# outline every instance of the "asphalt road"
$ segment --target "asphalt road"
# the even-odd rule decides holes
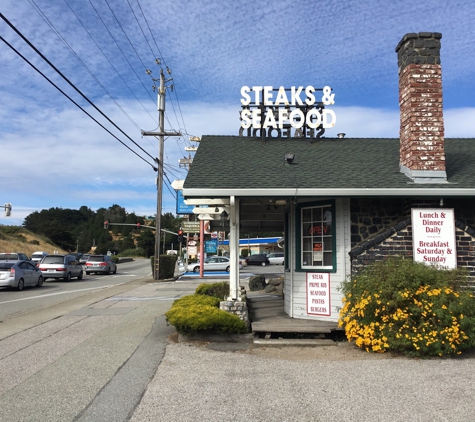
[[[50,307],[57,304],[72,300],[95,291],[126,283],[134,279],[151,276],[151,270],[150,261],[146,259],[141,259],[133,261],[119,264],[116,275],[84,275],[83,280],[72,279],[70,283],[60,280],[51,279],[46,280],[42,287],[28,287],[21,291],[18,291],[5,288],[0,288],[0,321],[4,321],[16,317],[27,314],[33,311]]]
[[[0,421],[127,421],[138,404],[163,357],[168,336],[176,330],[167,324],[164,315],[176,298],[192,293],[199,282],[153,282],[151,277],[130,276],[128,281],[115,281],[112,276],[92,277],[64,287],[68,293],[56,295],[62,299],[49,304],[35,305],[19,314],[9,313],[0,326]],[[133,273],[147,272],[150,268],[149,260],[145,260],[135,267]],[[40,296],[35,297],[26,289],[24,298],[37,303],[45,300]],[[8,306],[21,305],[23,301],[7,302]],[[86,288],[88,281],[91,289]],[[5,295],[13,292],[1,292]]]

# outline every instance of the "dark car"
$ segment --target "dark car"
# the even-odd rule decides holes
[[[270,265],[270,261],[269,260],[265,254],[254,254],[256,255],[251,255],[246,258],[246,261],[247,265],[259,265],[263,266]]]
[[[0,253],[0,261],[20,261],[18,260],[30,261],[30,259],[26,254],[18,252],[11,252],[9,253]]]

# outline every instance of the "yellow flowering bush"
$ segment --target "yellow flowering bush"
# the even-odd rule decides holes
[[[383,352],[388,351],[401,352],[409,356],[440,356],[458,354],[475,345],[475,300],[471,291],[466,288],[468,272],[465,268],[446,270],[416,262],[405,257],[391,257],[367,267],[364,271],[342,285],[344,305],[340,311],[339,326],[344,328],[347,339],[369,352]]]

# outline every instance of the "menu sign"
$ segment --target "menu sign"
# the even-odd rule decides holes
[[[437,265],[442,267],[451,269],[457,267],[454,214],[452,209],[422,209],[418,208],[412,210],[413,248],[413,253],[414,261],[423,262],[429,265]]]
[[[307,273],[307,314],[326,316],[331,316],[330,297],[330,273]]]

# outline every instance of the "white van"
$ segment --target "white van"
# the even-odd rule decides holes
[[[32,261],[36,264],[40,262],[44,257],[48,255],[48,252],[42,251],[36,251],[38,252],[34,252],[31,256],[31,261]]]

